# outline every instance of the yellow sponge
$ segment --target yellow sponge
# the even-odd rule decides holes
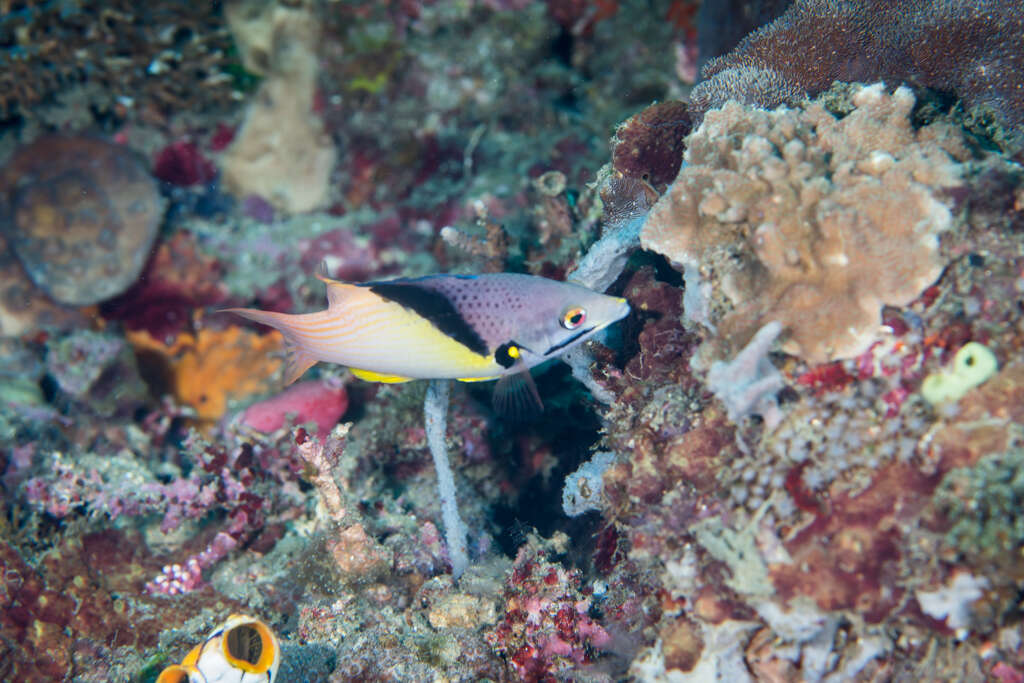
[[[968,342],[957,352],[949,366],[926,377],[922,385],[921,393],[928,402],[934,405],[956,402],[971,389],[987,381],[998,370],[998,362],[992,351],[982,344],[975,342]]]

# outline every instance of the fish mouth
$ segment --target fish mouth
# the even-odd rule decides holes
[[[628,301],[624,298],[619,298],[618,300],[620,307],[615,316],[599,328],[600,329],[626,317],[631,311],[631,307]]]

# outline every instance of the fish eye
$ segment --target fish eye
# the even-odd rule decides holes
[[[584,309],[579,307],[573,307],[566,311],[563,316],[561,322],[562,326],[569,330],[573,330],[581,326],[584,322],[586,318],[586,313]]]

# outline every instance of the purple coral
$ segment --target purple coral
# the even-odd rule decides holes
[[[224,558],[237,546],[254,540],[276,521],[289,518],[302,503],[295,485],[299,477],[299,463],[288,456],[290,447],[283,444],[246,444],[233,448],[207,444],[196,438],[187,443],[183,455],[191,472],[163,483],[131,456],[82,456],[73,460],[54,453],[43,473],[24,481],[20,491],[31,507],[57,518],[65,518],[79,510],[93,517],[105,515],[111,518],[161,515],[160,530],[165,533],[175,530],[186,520],[200,520],[212,517],[216,510],[227,514],[223,526],[205,549],[184,562],[168,564],[146,587],[151,593],[172,595],[189,592],[202,585],[202,572]]]

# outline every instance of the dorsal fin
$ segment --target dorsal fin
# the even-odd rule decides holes
[[[356,285],[336,280],[331,278],[326,275],[325,267],[323,262],[315,275],[318,279],[326,284],[328,307],[332,308],[343,303],[351,295],[359,291],[360,288]]]
[[[328,307],[333,308],[344,303],[349,297],[359,291],[355,285],[336,281],[332,281],[327,283],[327,289]]]

